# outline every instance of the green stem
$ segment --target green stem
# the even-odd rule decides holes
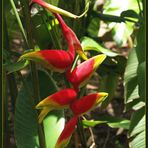
[[[81,120],[79,116],[77,126],[78,127],[78,131],[81,143],[83,148],[87,148],[86,142],[86,138],[85,137],[83,125]]]
[[[77,57],[76,57],[71,69],[72,72],[76,66],[78,60],[80,56],[78,54]]]
[[[78,127],[78,131],[80,138],[81,143],[83,148],[87,148],[85,135],[84,132],[83,124],[79,116],[77,125]],[[79,98],[80,98],[84,95],[85,89],[85,88],[84,86],[81,90],[81,92],[79,94]]]
[[[13,0],[10,0],[11,5],[16,17],[19,27],[22,33],[25,40],[26,44],[28,44],[27,37],[24,29],[20,18],[16,8],[15,4]]]
[[[7,121],[8,117],[8,112],[7,108],[8,108],[7,106],[8,102],[6,98],[7,98],[6,94],[7,96],[6,89],[7,91],[6,81],[6,73],[5,68],[3,65],[2,74],[2,147],[5,147],[6,145],[10,145],[7,140],[9,140],[8,137],[9,137],[8,126],[9,128],[8,123],[8,119]]]
[[[11,99],[12,108],[12,112],[14,113],[15,105],[15,101],[17,96],[18,90],[17,91],[17,86],[15,78],[15,76],[12,72],[12,74],[8,74],[7,76],[8,84],[10,85],[8,85],[10,93]],[[10,49],[9,40],[7,26],[6,18],[5,17],[5,12],[4,14],[4,28],[5,36],[4,34],[5,41],[4,48],[10,51],[12,51]],[[9,58],[8,61],[5,62],[9,62]]]

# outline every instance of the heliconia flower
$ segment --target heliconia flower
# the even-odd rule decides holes
[[[81,44],[76,35],[72,30],[73,29],[69,28],[62,18],[59,14],[56,13],[54,14],[55,16],[58,20],[62,29],[63,34],[65,38],[66,39],[70,49],[71,49],[70,53],[73,55],[74,55],[74,53],[75,51],[85,60],[87,60],[87,57],[84,52],[82,48]],[[74,49],[76,50],[74,51],[73,52],[71,46],[74,46]]]
[[[85,85],[90,78],[93,74],[95,71],[104,60],[105,60],[106,56],[107,55],[101,54],[97,56],[95,56],[87,60],[80,64],[71,72],[69,71],[71,70],[67,70],[66,76],[68,81],[72,84],[75,89],[78,90],[78,88],[79,88]]]
[[[63,50],[43,50],[39,51],[35,51],[27,53],[21,56],[19,60],[24,59],[31,60],[36,62],[40,64],[46,68],[55,72],[60,72],[60,73],[64,72],[67,68],[71,66],[73,62],[73,57],[71,57],[71,55],[67,52]]]
[[[94,107],[103,101],[108,95],[108,93],[102,92],[98,93],[94,93],[83,97],[78,100],[75,100],[70,106],[70,108],[74,114],[75,115],[79,115],[79,116],[86,113],[87,112],[93,109],[93,107]]]
[[[69,141],[72,135],[72,133],[73,133],[78,120],[78,116],[74,116],[66,125],[64,129],[58,139],[56,144],[55,148],[65,148]]]
[[[38,118],[39,118],[39,123],[41,123],[44,118],[48,113],[49,111],[54,110],[67,108],[69,107],[69,103],[70,104],[77,98],[77,94],[75,90],[70,88],[66,88],[68,89],[64,89],[57,92],[51,95],[44,99],[36,105],[36,109],[42,109],[42,110]]]
[[[53,13],[58,13],[62,15],[76,19],[76,18],[80,18],[85,15],[85,14],[87,11],[87,10],[79,16],[73,14],[69,12],[58,7],[52,5],[48,3],[43,1],[44,0],[32,0],[32,3],[36,3],[45,8],[49,11]]]

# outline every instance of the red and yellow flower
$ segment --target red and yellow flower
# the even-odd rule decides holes
[[[64,10],[49,4],[41,0],[32,0],[33,3],[36,3],[52,12],[55,16],[59,22],[63,34],[68,44],[68,51],[62,50],[53,49],[47,50],[49,49],[38,51],[30,52],[25,54],[20,57],[20,61],[22,59],[32,60],[44,66],[44,67],[53,71],[62,73],[62,72],[66,71],[66,76],[68,81],[72,84],[74,89],[70,88],[63,89],[47,97],[40,102],[36,105],[36,109],[42,109],[38,117],[40,124],[45,117],[50,111],[68,108],[72,110],[74,117],[68,121],[64,129],[59,137],[55,146],[55,148],[64,148],[68,143],[73,133],[77,123],[79,117],[84,114],[93,109],[97,105],[103,101],[108,95],[108,93],[102,92],[90,94],[79,99],[78,100],[77,95],[79,88],[85,85],[102,62],[105,60],[106,56],[107,55],[101,54],[88,59],[82,49],[80,42],[75,34],[72,29],[68,27],[62,18],[59,14],[65,15],[70,17],[77,18],[77,16],[70,13]],[[85,61],[78,65],[74,70],[70,70],[75,57],[75,52],[81,56]]]
[[[69,53],[63,50],[40,50],[42,51],[38,51],[30,52],[25,54],[20,57],[20,60],[23,59],[31,60],[36,62],[40,64],[46,68],[55,72],[59,72],[61,73],[63,72],[71,66],[73,62],[73,58],[71,57]]]
[[[39,117],[39,123],[41,123],[44,118],[48,113],[49,112],[52,110],[63,109],[69,107],[69,103],[70,105],[75,99],[76,101],[77,95],[77,94],[75,90],[70,88],[66,88],[66,89],[61,90],[51,95],[44,99],[36,105],[36,109],[42,109],[41,114],[40,112],[38,119]]]
[[[56,144],[55,148],[64,148],[68,143],[74,131],[76,124],[77,124],[78,116],[74,116],[66,125],[64,129],[58,139]]]
[[[108,95],[108,93],[102,92],[98,93],[94,93],[83,97],[78,100],[75,100],[70,106],[70,108],[74,114],[75,115],[80,115],[78,116],[82,115],[91,110],[97,105],[105,99]]]
[[[83,97],[78,100],[76,100],[70,104],[70,108],[74,114],[74,116],[66,125],[60,136],[59,136],[58,140],[56,144],[56,148],[64,148],[68,143],[74,131],[75,127],[77,123],[78,117],[93,109],[93,108],[104,100],[108,95],[107,93],[101,92],[99,93],[94,93]]]
[[[70,50],[72,51],[69,52],[73,55],[73,52],[77,51],[75,52],[80,55],[84,60],[87,60],[87,56],[85,54],[83,50],[80,42],[75,34],[72,30],[72,29],[69,28],[66,24],[62,18],[59,14],[56,13],[54,14],[55,16],[58,20],[62,29],[63,34],[65,38],[66,39],[70,49],[71,46],[74,46],[75,51]]]
[[[80,64],[71,72],[69,71],[71,70],[67,71],[67,79],[73,86],[77,91],[80,87],[84,86],[93,74],[95,71],[104,60],[105,60],[106,56],[107,55],[101,54],[99,55],[98,55],[87,60]]]

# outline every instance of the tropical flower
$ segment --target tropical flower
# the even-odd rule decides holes
[[[97,105],[105,99],[108,95],[109,94],[104,92],[100,92],[98,93],[94,93],[83,97],[78,100],[76,100],[73,102],[72,103],[70,106],[70,108],[74,114],[75,115],[80,115],[78,116],[82,115],[91,110]]]
[[[76,90],[79,90],[77,89],[85,85],[91,77],[95,71],[104,60],[105,60],[106,56],[107,55],[101,54],[96,56],[95,56],[87,60],[80,64],[79,64],[71,73],[69,69],[66,74],[67,79],[73,86]]]
[[[70,104],[77,98],[77,94],[75,90],[70,88],[66,88],[66,89],[61,90],[51,95],[44,99],[36,105],[36,109],[42,109],[41,114],[40,112],[38,119],[39,117],[39,123],[41,123],[44,118],[48,113],[49,112],[52,110],[62,109],[67,108],[69,107],[69,103]]]
[[[58,20],[62,29],[63,34],[65,38],[66,39],[70,49],[71,46],[74,46],[74,48],[77,53],[78,54],[85,60],[87,60],[87,56],[85,54],[83,50],[80,42],[75,34],[72,30],[72,29],[69,28],[66,24],[62,18],[59,14],[56,13],[54,14],[55,16]]]
[[[75,101],[71,103],[70,108],[74,114],[74,116],[66,125],[64,129],[58,139],[55,147],[58,148],[62,148],[66,147],[66,146],[68,143],[73,133],[78,120],[78,117],[93,109],[93,107],[94,107],[104,100],[108,95],[108,93],[101,92],[99,93],[94,93],[83,97],[78,100],[75,100]]]
[[[57,72],[63,73],[66,69],[71,66],[73,62],[73,58],[70,56],[69,52],[67,52],[63,50],[43,50],[39,51],[35,51],[27,53],[21,56],[19,60],[25,59],[34,61],[40,64],[46,68],[52,71]]]
[[[64,148],[68,143],[72,135],[72,134],[74,131],[76,124],[77,124],[78,116],[74,116],[66,125],[64,129],[58,139],[56,144],[55,148]]]

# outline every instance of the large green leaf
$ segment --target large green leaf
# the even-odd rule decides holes
[[[124,78],[125,94],[124,92],[125,96],[125,103],[129,103],[133,101],[135,99],[139,98],[138,89],[137,78],[137,74],[138,62],[137,55],[135,49],[131,49],[133,50],[129,53],[128,61],[127,62],[127,66],[125,71]]]
[[[103,13],[106,14],[114,15],[119,16],[124,14],[121,12],[125,12],[127,10],[134,10],[134,12],[139,13],[139,11],[138,4],[136,0],[129,0],[131,1],[127,0],[122,1],[116,0],[109,0],[111,1],[106,1],[104,6],[104,10]],[[116,23],[113,22],[109,23],[109,28],[114,29],[112,30],[113,32],[113,37],[117,44],[120,45],[125,45],[129,36],[130,36],[133,31],[134,25],[135,24],[130,22],[122,23],[124,22],[120,23]]]
[[[143,148],[147,147],[145,145],[145,139],[146,141],[145,136],[145,107],[142,108],[135,112],[134,113],[132,117],[130,126],[128,134],[129,134],[129,136],[131,139],[130,143],[131,147],[132,148]]]
[[[145,84],[146,86],[145,81],[145,65],[146,67],[145,62],[141,63],[138,67],[137,73],[138,75],[138,84],[139,88],[138,86],[139,91],[138,89],[139,95],[143,102],[144,101],[145,103],[145,95],[146,97],[145,93],[146,94],[145,90],[146,92],[146,88]]]
[[[141,63],[145,61],[146,55],[146,43],[145,45],[146,39],[145,38],[146,34],[145,29],[145,25],[143,21],[140,25],[140,27],[137,34],[137,43],[136,50],[139,63]]]
[[[37,117],[37,112],[34,108],[35,104],[33,100],[32,95],[33,89],[32,91],[31,77],[29,76],[25,82],[26,82],[21,88],[20,93],[19,91],[16,103],[15,118],[15,126],[14,124],[16,143],[18,148],[38,148],[39,146],[38,124]],[[64,126],[63,111],[54,111],[50,113],[49,113],[44,122],[44,128],[46,143],[46,147],[49,148],[53,148]],[[58,90],[56,89],[52,79],[44,72],[43,71],[39,71],[39,81],[40,91],[41,97],[42,99]]]
[[[87,37],[83,37],[81,43],[82,47],[84,51],[87,50],[92,50],[96,51],[100,53],[104,53],[106,55],[110,57],[113,57],[119,55],[119,54],[112,51],[104,47],[91,38]]]
[[[82,121],[84,126],[87,127],[93,127],[100,124],[106,124],[112,128],[120,128],[129,129],[130,121],[126,119],[120,118],[109,116],[101,116],[103,117],[99,117],[99,119],[95,120],[84,120]]]

